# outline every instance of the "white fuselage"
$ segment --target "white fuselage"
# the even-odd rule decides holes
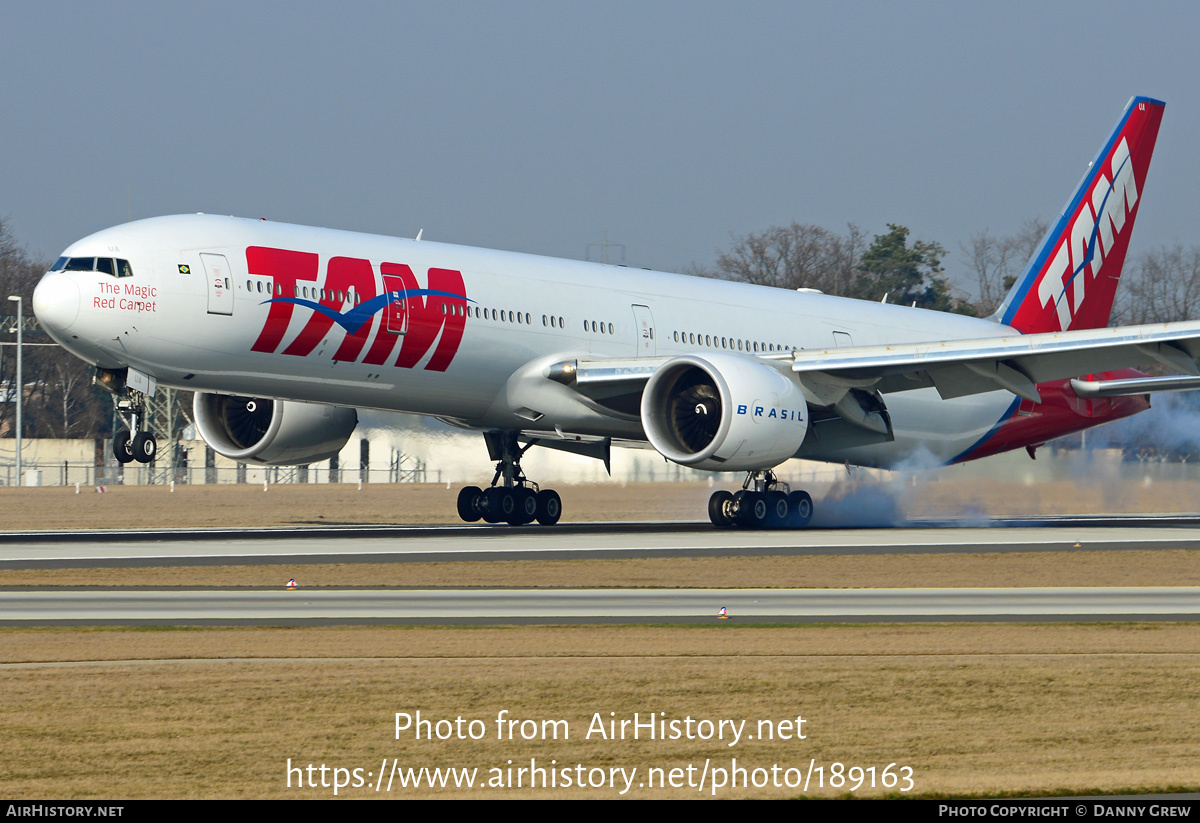
[[[645,440],[638,419],[607,414],[577,400],[565,386],[545,385],[541,418],[528,415],[527,382],[545,364],[569,358],[630,358],[720,351],[759,361],[793,350],[995,336],[999,328],[994,322],[919,309],[615,266],[221,216],[193,215],[143,220],[93,234],[64,250],[64,258],[98,257],[128,260],[133,276],[115,277],[94,270],[47,273],[34,298],[40,321],[58,341],[85,360],[106,368],[130,367],[163,385],[198,391],[251,395],[434,416],[477,428],[572,433]],[[923,448],[940,461],[956,458],[989,432],[1013,405],[1013,394],[998,391],[947,401],[928,388],[888,395],[895,441],[817,457],[888,466]],[[360,345],[345,347],[351,332],[336,322],[314,323],[313,307],[281,301],[279,297],[322,303],[341,315],[399,283],[383,274],[407,266],[420,289],[437,289],[432,269],[459,273],[465,292],[461,318],[426,318],[428,345],[417,340],[421,319],[414,314],[388,322],[388,308],[371,315],[357,332]],[[247,248],[282,250],[316,256],[311,271],[262,274],[251,270]],[[348,287],[331,283],[332,271],[351,272]],[[420,355],[411,365],[396,365],[401,352]],[[449,339],[455,322],[462,330],[457,347]]]

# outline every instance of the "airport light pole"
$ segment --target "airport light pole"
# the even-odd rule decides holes
[[[21,296],[11,295],[7,300],[17,302],[17,360],[16,383],[16,459],[17,485],[22,486],[22,439],[23,435],[22,426],[23,388],[22,353],[23,302]]]

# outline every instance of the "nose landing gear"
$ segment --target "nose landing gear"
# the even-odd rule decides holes
[[[520,458],[535,442],[520,446],[515,432],[484,432],[490,456],[497,461],[496,470],[491,486],[485,490],[475,486],[467,486],[460,491],[457,501],[458,514],[464,522],[476,522],[481,519],[489,523],[507,523],[511,525],[527,525],[535,520],[542,525],[555,525],[562,514],[561,497],[552,489],[543,489],[526,477],[520,466]]]
[[[150,432],[140,430],[145,420],[145,396],[134,390],[127,390],[128,397],[114,397],[114,402],[118,413],[129,428],[114,435],[113,442],[113,451],[115,459],[122,465],[133,461],[144,463],[151,463],[157,454],[157,444],[155,436]]]
[[[791,491],[788,484],[781,482],[771,470],[748,472],[741,491],[734,493],[724,490],[717,491],[710,498],[708,506],[710,521],[719,528],[741,527],[778,529],[785,528],[801,528],[808,525],[813,515],[813,500],[807,492],[799,490]]]

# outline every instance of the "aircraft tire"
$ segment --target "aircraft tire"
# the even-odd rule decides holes
[[[708,514],[713,525],[719,528],[729,528],[735,524],[730,514],[730,508],[734,498],[733,494],[726,490],[718,490],[711,495],[708,504]]]
[[[765,525],[768,512],[768,506],[764,495],[757,492],[744,490],[735,493],[734,497],[737,504],[738,513],[737,518],[738,524],[747,527],[756,528]]]
[[[554,525],[559,521],[562,511],[561,499],[558,493],[550,489],[544,489],[536,494],[536,519],[539,524],[548,526]]]
[[[153,460],[157,453],[157,444],[155,436],[148,432],[140,432],[132,439],[131,449],[133,456],[138,462],[145,463],[149,463]]]
[[[806,527],[811,521],[814,511],[814,505],[811,497],[806,491],[793,491],[787,496],[790,507],[789,524],[795,528]]]
[[[115,459],[121,464],[126,464],[134,460],[134,455],[131,446],[131,434],[128,430],[124,430],[117,433],[113,439],[113,451]]]
[[[767,514],[765,525],[769,528],[774,529],[783,528],[788,524],[791,507],[787,495],[779,491],[771,491],[766,494]]]
[[[512,489],[514,501],[513,509],[506,519],[509,524],[516,526],[529,524],[535,519],[537,510],[537,495],[532,489],[520,487]]]
[[[480,505],[483,501],[483,492],[479,487],[469,486],[460,490],[457,501],[457,509],[459,517],[465,522],[472,523],[481,519]]]
[[[502,512],[502,499],[507,490],[502,487],[492,487],[484,491],[484,504],[482,507],[481,515],[483,520],[488,523],[498,523],[504,521],[504,515]]]

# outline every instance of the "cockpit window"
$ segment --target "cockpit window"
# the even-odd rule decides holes
[[[129,261],[122,259],[86,257],[60,257],[49,271],[82,271],[103,273],[117,278],[132,277],[133,271]]]

